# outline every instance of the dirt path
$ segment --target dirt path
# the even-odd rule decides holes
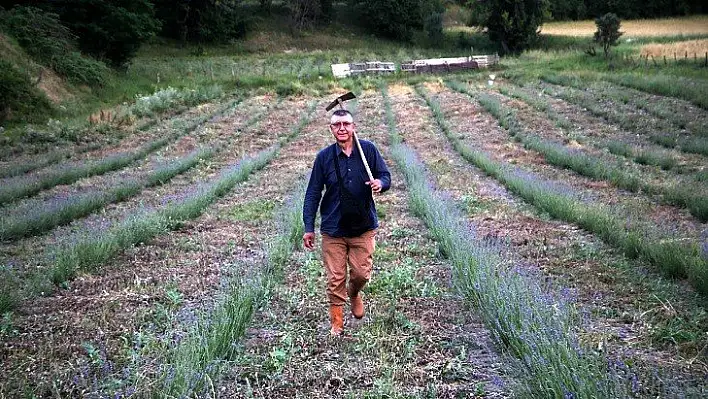
[[[70,289],[64,290],[49,298],[37,298],[22,304],[14,316],[13,325],[18,333],[3,338],[0,356],[7,360],[2,363],[0,374],[14,377],[1,387],[11,392],[21,386],[33,386],[41,396],[48,396],[53,380],[60,392],[79,392],[72,378],[83,372],[80,367],[86,360],[86,353],[81,344],[88,341],[104,349],[111,360],[119,360],[131,352],[125,345],[141,334],[154,334],[167,327],[165,318],[170,306],[169,292],[178,293],[184,306],[208,306],[222,279],[222,268],[235,261],[247,261],[261,256],[261,246],[268,237],[262,226],[237,219],[234,215],[235,208],[252,201],[279,201],[289,179],[296,179],[295,173],[278,159],[263,171],[257,173],[245,184],[241,184],[198,219],[187,223],[179,230],[127,251],[106,265],[97,273],[80,277],[70,284]],[[254,153],[287,133],[300,117],[307,99],[300,99],[284,103],[283,108],[268,115],[256,129],[243,132],[247,140],[214,164],[202,178],[213,177],[222,167],[235,162],[247,153]],[[283,148],[281,156],[288,152],[302,157],[301,148],[313,145],[304,137]],[[237,120],[218,123],[215,133],[232,133]],[[308,124],[307,131],[321,130],[321,120]]]
[[[546,276],[571,289],[579,307],[589,314],[581,333],[581,340],[591,346],[606,345],[611,354],[632,360],[642,370],[653,370],[657,365],[689,374],[701,375],[708,370],[704,357],[698,356],[706,340],[700,336],[708,325],[708,321],[698,310],[706,304],[700,297],[685,294],[686,284],[667,282],[655,274],[647,272],[645,266],[636,262],[630,262],[596,238],[573,225],[548,219],[533,208],[513,198],[502,186],[462,159],[439,130],[427,105],[409,86],[392,86],[390,90],[399,122],[399,131],[407,144],[416,150],[436,180],[436,186],[449,192],[466,210],[479,236],[507,242],[510,247],[509,252],[524,267],[543,271]],[[447,120],[464,137],[468,144],[483,148],[496,140],[495,154],[503,154],[507,147],[494,120],[475,105],[453,97],[456,101],[440,98]],[[696,335],[687,341],[671,341],[670,335],[659,333],[670,327],[676,321]],[[662,303],[668,299],[672,305],[672,312],[665,312]]]
[[[400,174],[392,167],[393,184],[390,192],[377,197],[377,208],[380,218],[373,278],[366,291],[367,316],[360,321],[347,316],[344,337],[337,339],[329,338],[323,267],[317,253],[295,252],[286,271],[286,283],[278,289],[266,310],[257,315],[244,343],[242,358],[222,387],[225,397],[305,397],[309,398],[372,397],[504,397],[503,392],[491,382],[498,373],[498,360],[490,348],[486,331],[455,296],[448,291],[450,266],[436,256],[436,244],[427,236],[425,226],[408,211],[406,188]],[[375,142],[385,155],[387,137],[382,100],[378,94],[366,93],[359,102],[357,120],[361,136]]]

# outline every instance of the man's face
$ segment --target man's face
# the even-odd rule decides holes
[[[330,130],[335,138],[339,143],[345,143],[351,140],[356,126],[355,125],[352,116],[348,114],[344,115],[332,115],[330,122]]]

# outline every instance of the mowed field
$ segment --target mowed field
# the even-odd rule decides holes
[[[547,398],[700,398],[708,396],[708,114],[706,69],[698,64],[606,70],[561,71],[538,67],[558,54],[522,67],[536,55],[503,61],[497,70],[434,76],[397,76],[323,81],[329,55],[299,53],[295,62],[282,55],[271,58],[194,57],[183,62],[156,58],[135,63],[151,76],[217,77],[293,81],[281,90],[163,90],[111,110],[110,120],[91,127],[103,134],[93,142],[55,146],[29,144],[0,150],[0,398],[46,397],[129,398]],[[348,105],[354,113],[360,137],[376,143],[393,174],[391,191],[375,197],[379,220],[373,277],[365,292],[367,316],[360,321],[346,315],[344,337],[330,338],[321,253],[303,251],[301,211],[305,185],[317,152],[332,142],[325,105],[350,89],[359,97]],[[361,59],[377,55],[372,49],[354,49],[352,54]],[[385,49],[391,57],[410,58],[406,50]]]

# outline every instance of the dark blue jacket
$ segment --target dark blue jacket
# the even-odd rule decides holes
[[[365,184],[369,179],[355,143],[351,154],[348,158],[336,143],[321,150],[316,157],[304,199],[303,214],[303,220],[305,227],[305,232],[314,232],[315,221],[318,205],[322,219],[320,231],[334,237],[342,237],[346,234],[338,228],[340,216],[339,208],[340,198],[340,191],[335,170],[334,147],[339,158],[339,165],[344,186],[358,198],[371,204],[370,209],[373,223],[370,227],[371,231],[379,226],[370,186]],[[390,188],[390,174],[384,161],[374,144],[366,140],[360,140],[361,147],[369,164],[373,177],[380,180],[382,184],[382,193]],[[323,196],[322,189],[326,189]]]

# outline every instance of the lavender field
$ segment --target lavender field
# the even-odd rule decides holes
[[[214,92],[198,101],[159,106],[177,92],[157,94],[125,110],[140,128],[108,127],[121,131],[114,140],[52,148],[17,148],[0,154],[0,398],[43,397],[131,398],[285,398],[472,398],[543,397],[566,398],[695,398],[708,396],[708,226],[708,110],[699,102],[607,79],[600,74],[544,74],[534,78],[510,70],[490,83],[486,71],[443,76],[348,79],[314,91],[279,95],[265,91]],[[344,337],[329,338],[321,254],[301,249],[303,189],[317,151],[331,142],[324,106],[347,89],[359,96],[352,106],[360,136],[376,143],[392,171],[392,189],[376,199],[380,222],[373,278],[366,291],[367,317],[346,320]]]

